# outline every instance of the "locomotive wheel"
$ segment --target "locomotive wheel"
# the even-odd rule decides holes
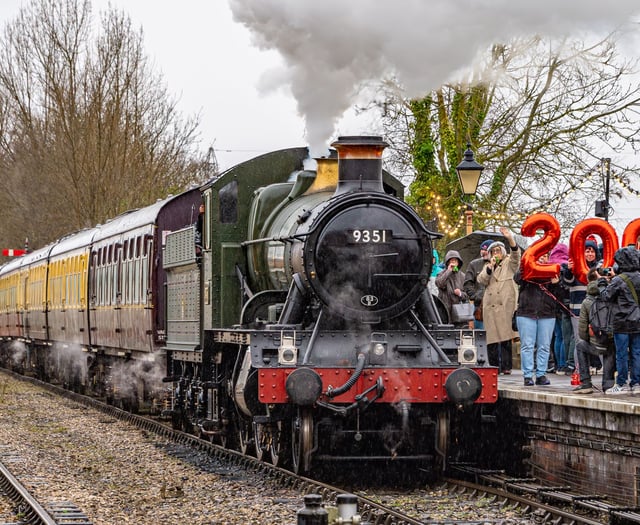
[[[436,462],[435,466],[437,471],[442,472],[446,469],[446,462],[450,439],[450,424],[449,413],[447,410],[443,410],[438,413],[436,428],[436,456],[435,460]]]
[[[292,455],[292,469],[296,474],[301,473],[308,472],[310,468],[311,458],[311,453],[313,445],[313,418],[310,409],[299,409],[297,414],[292,423],[292,441],[291,445]]]
[[[285,424],[283,421],[279,421],[272,427],[272,437],[270,450],[271,458],[271,463],[275,466],[282,466],[285,462],[283,455],[286,450],[286,437],[284,429]]]
[[[254,431],[256,447],[256,457],[260,460],[270,460],[272,464],[277,466],[282,460],[283,443],[282,422],[279,421],[275,423],[264,424],[254,423]]]
[[[265,429],[265,425],[254,423],[253,427],[255,439],[255,455],[258,460],[262,461],[263,459],[264,453],[268,447],[269,436],[269,432]]]
[[[194,431],[194,426],[188,415],[184,412],[180,420],[180,429],[182,432],[189,433],[193,433]]]
[[[243,455],[247,455],[250,449],[251,433],[251,426],[242,419],[237,422],[237,439],[238,449]]]

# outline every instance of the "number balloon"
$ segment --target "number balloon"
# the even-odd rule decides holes
[[[622,241],[622,246],[625,247],[631,245],[638,247],[638,238],[640,235],[640,218],[636,218],[628,224],[624,231]]]
[[[534,279],[549,279],[557,276],[560,270],[560,265],[557,263],[541,263],[537,261],[541,256],[548,253],[557,243],[560,237],[560,226],[557,220],[552,215],[545,213],[537,213],[528,217],[523,224],[521,230],[522,235],[528,237],[534,236],[538,230],[542,229],[544,233],[543,237],[534,242],[522,255],[522,275],[525,280]]]
[[[619,246],[617,234],[613,226],[604,220],[599,218],[588,218],[576,225],[571,234],[569,243],[570,253],[570,257],[573,262],[572,272],[579,281],[586,285],[589,268],[584,257],[585,243],[588,236],[592,234],[599,235],[602,240],[603,248],[603,262],[604,266],[609,267],[613,265],[613,257]]]

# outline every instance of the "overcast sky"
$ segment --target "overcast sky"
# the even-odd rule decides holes
[[[184,0],[180,2],[164,0],[92,0],[94,15],[111,5],[123,10],[129,15],[135,26],[143,29],[145,47],[157,70],[162,73],[167,82],[169,91],[180,98],[179,108],[185,115],[201,113],[201,137],[203,149],[212,144],[216,147],[219,164],[224,168],[273,149],[305,145],[304,120],[297,114],[294,99],[283,91],[266,94],[257,92],[259,77],[265,70],[282,62],[277,52],[261,51],[250,43],[250,33],[245,27],[233,21],[228,4],[225,0]],[[0,0],[0,21],[2,26],[17,14],[23,0]]]
[[[557,35],[569,32],[608,31],[631,19],[638,10],[637,0],[617,0],[604,5],[600,0],[538,0],[534,3],[505,0],[486,0],[479,11],[477,0],[322,0],[182,0],[91,0],[96,13],[112,5],[127,12],[135,26],[143,28],[146,51],[167,82],[169,91],[180,98],[179,107],[185,115],[200,113],[202,149],[213,144],[222,169],[272,149],[310,144],[319,154],[337,135],[373,132],[369,119],[341,118],[358,98],[358,86],[393,71],[413,96],[436,87],[471,65],[477,52],[495,40],[529,32],[540,32]],[[23,0],[0,0],[0,21],[3,25],[16,14]],[[635,42],[628,47],[636,52]]]

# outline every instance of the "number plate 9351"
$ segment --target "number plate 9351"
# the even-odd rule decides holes
[[[392,230],[376,229],[355,229],[353,230],[348,230],[348,242],[351,244],[379,244],[391,242],[392,238]]]

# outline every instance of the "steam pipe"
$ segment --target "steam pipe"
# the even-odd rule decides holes
[[[401,418],[402,434],[400,440],[396,444],[390,451],[395,458],[398,448],[402,445],[409,433],[410,428],[409,425],[409,420],[410,406],[408,402],[404,400],[402,400],[399,405],[400,412]]]
[[[359,378],[362,373],[364,369],[365,363],[365,356],[363,353],[359,353],[357,359],[356,367],[354,373],[342,386],[335,389],[329,386],[326,393],[327,397],[332,398],[336,397],[346,392],[351,388],[352,388]]]
[[[402,421],[402,428],[405,435],[409,432],[409,403],[403,400],[400,405]]]

